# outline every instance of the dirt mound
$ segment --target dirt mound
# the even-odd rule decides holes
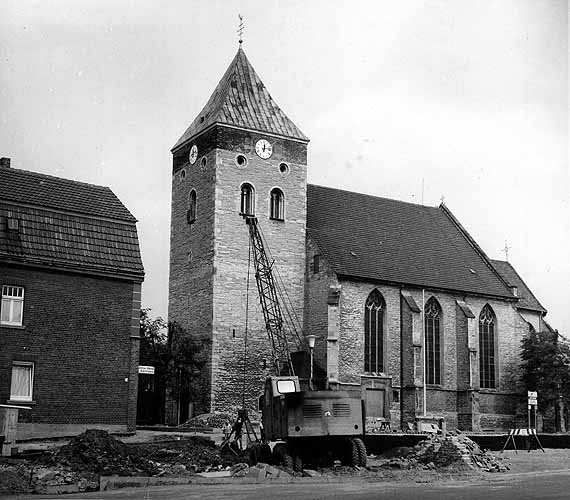
[[[205,427],[217,428],[221,428],[228,423],[232,423],[236,420],[236,416],[229,413],[221,413],[210,413],[198,415],[190,419],[180,426],[182,428]]]
[[[53,463],[61,464],[68,467],[72,470],[83,472],[90,472],[102,475],[151,475],[157,472],[155,465],[119,440],[111,436],[108,432],[99,430],[88,430],[83,433],[72,438],[69,443],[61,447],[54,455],[52,459]]]

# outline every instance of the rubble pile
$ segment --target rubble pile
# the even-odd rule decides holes
[[[201,427],[218,428],[222,428],[228,423],[232,423],[236,420],[236,416],[229,413],[223,413],[210,413],[198,415],[190,419],[180,426],[182,428],[192,428]]]
[[[387,457],[381,465],[382,467],[408,469],[417,468],[433,469],[450,468],[465,468],[480,469],[487,472],[506,472],[510,466],[487,451],[483,450],[473,441],[459,431],[445,436],[433,435],[417,444],[414,448],[401,448],[392,451],[391,456]]]
[[[101,475],[118,475],[122,476],[145,475],[152,475],[158,472],[156,466],[138,453],[136,449],[129,448],[125,443],[111,436],[108,432],[100,430],[88,430],[83,433],[72,438],[69,443],[61,447],[54,455],[51,461],[55,464],[60,464],[78,472],[89,472]]]

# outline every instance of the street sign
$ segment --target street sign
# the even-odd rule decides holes
[[[531,399],[537,399],[538,396],[537,391],[528,391],[528,398]]]
[[[138,373],[141,374],[145,374],[154,375],[155,373],[155,367],[153,366],[149,366],[139,365],[138,369]]]

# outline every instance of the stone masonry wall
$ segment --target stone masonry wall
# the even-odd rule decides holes
[[[170,249],[169,304],[168,320],[179,324],[188,335],[201,341],[204,349],[211,350],[211,340],[213,309],[214,216],[215,152],[212,148],[205,149],[200,142],[198,158],[194,165],[189,165],[187,152],[184,162],[177,156],[178,167],[172,178],[171,234]],[[210,411],[211,361],[205,365],[201,378],[193,383],[198,395],[195,408],[198,413]],[[196,212],[196,219],[192,224],[188,224],[187,215],[190,193],[193,188],[196,192],[197,205]],[[211,360],[211,352],[206,356]]]
[[[259,301],[253,261],[249,271],[249,293],[247,293],[248,275],[249,229],[240,213],[240,190],[245,181],[255,188],[255,211],[267,248],[274,261],[274,273],[283,284],[290,306],[302,329],[304,301],[306,210],[306,173],[305,154],[298,143],[254,134],[247,139],[240,131],[224,131],[225,144],[231,144],[232,150],[218,149],[216,153],[215,228],[213,316],[212,397],[212,408],[223,410],[242,405],[242,396],[245,392],[246,406],[257,409],[257,399],[261,393],[265,376],[272,367],[268,338]],[[269,219],[270,190],[279,187],[285,195],[285,221]],[[253,145],[262,136],[274,144],[274,153],[269,160],[261,160],[253,150]],[[241,168],[236,162],[237,153],[247,157],[247,165]],[[248,307],[248,324],[247,347],[245,338],[246,306]],[[279,168],[281,161],[289,166],[288,172],[282,173]],[[242,355],[247,348],[247,357]]]

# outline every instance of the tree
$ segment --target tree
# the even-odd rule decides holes
[[[528,390],[538,391],[539,410],[543,413],[554,409],[557,433],[563,430],[563,410],[564,406],[568,407],[570,403],[570,343],[556,331],[547,332],[530,332],[522,339],[522,380]]]
[[[150,411],[152,420],[163,422],[165,418],[165,402],[167,398],[166,393],[176,401],[178,407],[187,408],[188,401],[195,401],[198,396],[199,379],[206,360],[206,351],[203,342],[197,341],[176,323],[167,323],[160,317],[152,319],[150,315],[150,309],[141,309],[140,316],[140,364],[154,366],[155,370],[153,391],[155,398],[150,398],[139,389],[139,397],[141,401],[146,397],[145,404],[154,406]],[[139,418],[145,412],[148,416],[149,410],[144,409],[142,404],[139,404]],[[185,417],[184,410],[181,417]]]

